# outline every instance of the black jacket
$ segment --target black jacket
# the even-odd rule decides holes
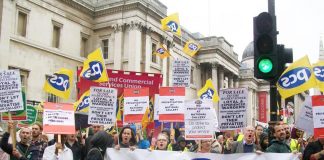
[[[21,143],[20,142],[16,143],[16,147],[18,151],[19,151],[22,156],[20,159],[18,159],[14,157],[13,158],[12,151],[13,153],[13,148],[12,144],[9,144],[8,142],[10,135],[8,132],[5,132],[3,135],[3,136],[0,143],[1,149],[5,152],[9,154],[10,154],[10,159],[13,160],[25,160],[27,155],[28,145],[25,145]]]

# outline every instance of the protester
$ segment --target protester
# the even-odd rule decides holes
[[[283,126],[279,124],[276,124],[274,127],[274,132],[275,140],[274,138],[271,142],[271,144],[266,150],[266,152],[279,153],[290,153],[291,151],[290,147],[285,143],[286,135],[286,134],[285,130]]]
[[[201,140],[200,143],[200,147],[197,152],[198,153],[211,153],[211,144],[212,140]]]
[[[166,135],[162,133],[160,133],[157,137],[156,145],[155,150],[167,150],[167,146],[169,142],[168,139],[167,135]]]
[[[255,132],[254,127],[250,126],[247,126],[244,130],[243,132],[244,136],[243,141],[239,141],[233,142],[230,148],[227,148],[227,150],[229,149],[231,150],[230,153],[251,153],[256,151],[256,145],[254,143],[254,138]]]
[[[223,150],[223,148],[221,144],[221,142],[220,144],[218,140],[213,140],[211,146],[211,153],[216,153],[221,154]]]
[[[17,142],[16,145],[15,150],[12,145],[13,144],[9,144],[8,141],[11,133],[5,132],[2,138],[0,143],[1,147],[2,150],[10,155],[10,160],[16,160],[23,159],[27,157],[28,143],[30,140],[31,136],[31,132],[29,128],[24,128],[24,127],[20,129],[19,138],[20,138],[20,142]],[[15,127],[14,123],[12,121],[8,121],[8,131],[9,131],[14,127]]]
[[[267,148],[269,145],[269,141],[268,134],[266,133],[261,133],[259,143],[257,146],[257,150],[259,150],[263,152],[265,152]]]
[[[135,150],[137,144],[135,135],[133,131],[130,127],[123,127],[121,130],[121,131],[118,138],[119,138],[119,144],[114,147],[115,149],[119,150],[121,148],[130,148],[131,150]]]
[[[263,127],[261,125],[257,125],[255,128],[255,144],[258,145],[260,141],[260,136],[263,132]]]
[[[289,146],[291,151],[293,152],[297,152],[301,149],[300,148],[302,141],[300,143],[295,139],[291,138],[291,131],[289,126],[287,125],[289,124],[283,124],[284,130],[285,128],[286,135],[286,139],[285,141],[288,146]]]
[[[103,126],[101,125],[91,125],[89,129],[90,131],[91,129],[92,134],[88,136],[85,140],[85,147],[84,152],[82,156],[85,157],[86,155],[89,151],[91,147],[90,143],[92,136],[98,132],[99,131],[103,130]]]
[[[113,138],[107,132],[103,131],[97,131],[96,134],[94,134],[90,142],[92,147],[91,148],[87,154],[86,159],[87,160],[103,160],[106,152],[106,149],[112,147],[113,143]]]
[[[71,134],[67,135],[67,141],[65,142],[65,146],[71,149],[73,154],[73,160],[81,160],[82,154],[82,152],[83,146],[78,142],[75,134]]]
[[[185,139],[184,136],[180,135],[177,139],[175,144],[172,145],[172,149],[170,150],[175,151],[188,151],[187,144]]]
[[[311,142],[307,145],[303,153],[303,158],[301,159],[306,160],[324,160],[324,138],[319,138],[317,141]]]
[[[46,147],[43,156],[43,160],[71,160],[73,159],[73,155],[72,150],[67,147],[64,145],[66,141],[67,138],[66,135],[61,134],[61,142],[58,142],[58,135],[56,134],[54,135],[55,143],[56,144]]]
[[[43,128],[41,124],[39,123],[34,123],[36,124],[32,125],[32,140],[28,149],[28,156],[26,158],[30,160],[41,160],[43,156],[44,151],[47,146],[47,142],[42,138],[42,134]]]

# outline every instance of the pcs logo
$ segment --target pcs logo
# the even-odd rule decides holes
[[[89,63],[89,68],[83,73],[83,77],[84,77],[89,80],[98,80],[101,76],[103,71],[103,67],[101,63],[98,61],[93,61]]]
[[[172,32],[177,32],[178,28],[178,24],[177,23],[173,21],[169,21],[167,24],[167,25],[170,29]]]
[[[48,79],[49,84],[56,89],[60,91],[64,91],[63,92],[68,90],[70,86],[69,81],[69,76],[68,76],[64,74],[59,74],[55,73],[53,76]]]
[[[162,54],[166,53],[165,52],[163,48],[159,48],[158,50],[157,48],[157,53]]]
[[[89,106],[90,98],[89,96],[84,96],[81,103],[78,105],[76,111],[79,111],[83,109],[88,107]]]
[[[197,45],[193,43],[189,43],[188,47],[189,49],[194,51],[198,50],[198,46]]]
[[[315,77],[319,80],[319,81],[324,82],[324,66],[315,66],[313,69]]]
[[[290,89],[298,87],[304,84],[310,79],[311,75],[312,74],[310,69],[306,67],[300,67],[296,68],[287,72],[281,76],[278,82],[280,86],[281,87],[285,89]]]
[[[207,91],[202,94],[201,94],[200,98],[203,99],[212,99],[212,98],[214,94],[214,90],[213,90],[209,88],[208,87]]]

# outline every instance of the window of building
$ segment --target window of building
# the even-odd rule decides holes
[[[108,59],[108,54],[109,56],[108,52],[109,54],[109,39],[105,39],[103,40],[102,41],[102,47],[103,55],[104,59]]]
[[[89,53],[88,48],[89,47],[88,43],[89,35],[82,33],[81,34],[81,38],[80,51],[80,55],[81,57],[85,57],[85,58],[87,57]]]
[[[52,47],[57,48],[59,48],[60,44],[60,42],[61,30],[63,26],[62,24],[55,21],[52,21],[53,25],[53,32],[52,43]]]
[[[17,34],[20,36],[26,37],[27,23],[27,14],[23,12],[19,11],[18,12],[18,17],[17,30]]]
[[[195,68],[191,67],[190,76],[190,83],[193,84],[194,82],[194,69]]]
[[[157,55],[153,54],[156,50],[157,49],[157,45],[154,43],[152,43],[152,60],[150,60],[154,63],[157,63]]]
[[[57,96],[53,94],[46,92],[46,98],[47,102],[51,102],[56,103],[60,102],[60,98]],[[45,78],[46,76],[46,80],[50,78],[52,76],[46,75]]]

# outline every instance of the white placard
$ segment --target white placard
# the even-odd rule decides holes
[[[19,70],[0,70],[0,112],[16,111],[24,109],[23,104],[22,94],[21,87],[20,73]]]
[[[154,120],[158,120],[159,118],[159,94],[155,94],[154,97],[155,95],[154,100]]]
[[[115,123],[116,119],[117,98],[117,90],[112,88],[96,87],[91,87],[90,90],[90,99],[88,123],[90,124],[107,125],[112,125]]]
[[[183,114],[185,110],[184,106],[184,102],[185,98],[184,96],[159,96],[159,114]]]
[[[317,107],[313,107],[313,116],[314,128],[324,128],[324,106],[315,106]]]
[[[213,139],[213,135],[215,131],[215,126],[214,121],[209,119],[207,120],[194,120],[186,119],[185,122],[185,139],[188,140],[208,139]]]
[[[190,85],[190,78],[191,70],[190,61],[188,60],[174,60],[172,66],[172,85],[176,87],[189,87]]]
[[[246,88],[238,88],[234,89],[226,89],[220,90],[219,114],[219,125],[220,130],[228,130],[241,129],[245,127],[246,127],[246,123],[247,119],[246,114],[248,103],[248,92]]]
[[[213,107],[213,102],[210,100],[194,100],[190,101],[186,101],[185,105],[186,107],[185,115],[185,119],[198,120],[203,120],[203,119],[207,120],[212,119],[214,120],[216,117],[216,113],[214,108]]]
[[[310,96],[306,96],[304,101],[300,108],[299,116],[297,118],[296,123],[296,127],[303,130],[309,134],[309,135],[313,135],[314,133],[313,113],[312,107],[312,103],[311,98]]]
[[[149,107],[149,96],[143,96],[139,97],[124,97],[124,115],[137,114],[144,114],[147,107]]]
[[[68,126],[73,126],[75,125],[74,116],[74,112],[72,111],[64,110],[60,110],[44,109],[43,116],[43,124],[46,125],[51,125]]]

